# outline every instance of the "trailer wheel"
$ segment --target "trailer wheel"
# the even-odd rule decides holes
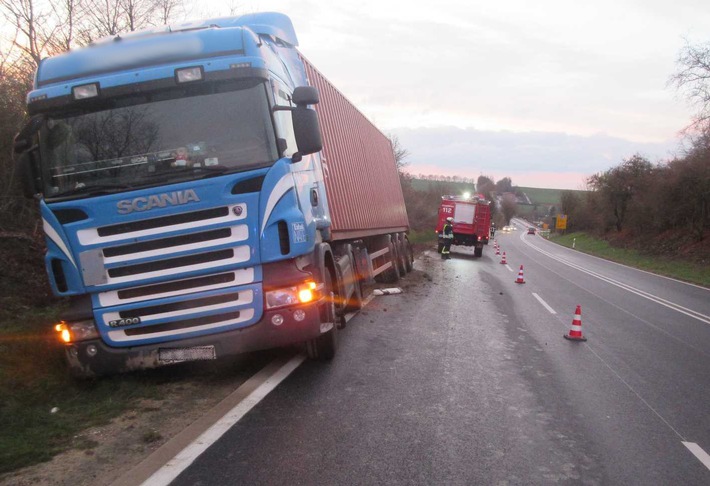
[[[335,356],[338,345],[338,327],[336,319],[335,296],[333,290],[333,280],[330,270],[325,270],[325,279],[323,292],[327,296],[325,305],[321,315],[321,323],[332,323],[333,325],[329,331],[312,340],[306,342],[306,346],[308,357],[315,360],[331,360]]]
[[[395,244],[392,240],[388,244],[390,259],[391,267],[381,273],[381,281],[385,283],[395,283],[399,280],[400,276],[398,266],[398,257]]]
[[[406,246],[403,239],[399,238],[396,244],[397,254],[397,258],[398,270],[401,277],[404,277],[408,272],[406,263],[407,257]]]
[[[406,239],[404,240],[405,256],[405,268],[408,273],[412,271],[413,269],[414,255],[412,246],[410,242]]]

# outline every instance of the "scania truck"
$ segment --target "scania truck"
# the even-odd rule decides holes
[[[436,232],[441,233],[448,217],[453,218],[453,245],[474,247],[474,257],[481,257],[484,245],[488,244],[491,234],[491,212],[490,203],[483,195],[465,196],[446,195],[442,197],[438,213]],[[441,242],[438,250],[441,252]]]
[[[161,366],[301,343],[313,359],[333,358],[345,313],[362,305],[363,285],[373,280],[394,281],[412,269],[413,257],[407,234],[409,226],[391,142],[297,50],[298,42],[290,18],[276,12],[199,21],[116,36],[41,61],[27,103],[29,121],[15,138],[14,148],[26,195],[38,198],[47,245],[46,268],[53,291],[71,303],[55,329],[65,348],[70,369],[80,377]]]

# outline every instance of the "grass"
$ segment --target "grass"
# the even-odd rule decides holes
[[[59,310],[50,308],[37,311],[29,311],[9,325],[0,325],[4,331],[0,337],[0,474],[51,459],[55,454],[71,447],[86,448],[88,444],[75,442],[74,438],[82,429],[105,423],[125,410],[139,398],[156,396],[155,380],[137,374],[105,378],[100,380],[79,382],[70,377],[64,363],[63,350],[50,334],[52,321],[48,317],[56,314]],[[17,329],[16,322],[25,323],[22,330]]]
[[[562,235],[551,234],[550,240],[570,248],[574,245],[576,250],[654,273],[674,278],[710,288],[710,270],[709,266],[658,256],[644,254],[637,250],[614,247],[604,240],[579,232]]]
[[[141,399],[162,400],[171,383],[190,381],[209,384],[231,379],[233,373],[228,370],[231,362],[180,365],[82,381],[71,378],[64,359],[64,348],[55,340],[52,324],[62,307],[56,306],[36,310],[29,309],[15,314],[12,319],[0,313],[0,474],[49,460],[58,453],[71,448],[90,449],[97,445],[75,437],[84,429],[105,424],[125,411],[136,409]],[[149,443],[161,438],[148,430],[139,440]],[[258,367],[264,364],[256,361],[248,366]]]
[[[409,241],[413,244],[430,243],[434,243],[437,239],[437,235],[433,229],[429,230],[419,230],[421,231],[414,230],[410,230],[409,235]]]

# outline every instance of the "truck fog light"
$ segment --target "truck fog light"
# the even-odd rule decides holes
[[[306,314],[304,310],[299,309],[294,312],[293,316],[296,321],[300,322],[304,320],[306,316]]]
[[[280,314],[275,314],[274,316],[273,314],[271,321],[273,325],[278,326],[282,325],[284,321],[284,319],[282,315]]]
[[[96,355],[98,351],[96,346],[92,344],[88,346],[87,345],[86,351],[88,356],[92,357],[96,356]]]

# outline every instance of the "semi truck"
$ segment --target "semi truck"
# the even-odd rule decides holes
[[[192,22],[118,35],[41,61],[27,103],[29,120],[15,138],[14,149],[26,196],[38,198],[46,241],[46,269],[53,292],[70,302],[55,330],[65,349],[69,368],[76,376],[92,376],[221,357],[256,350],[300,344],[314,360],[334,357],[345,314],[362,306],[364,286],[374,280],[393,282],[412,269],[413,255],[407,234],[409,226],[391,142],[301,54],[291,19],[280,13],[262,13]]]
[[[492,232],[490,203],[483,195],[467,196],[444,195],[442,198],[438,212],[437,226],[435,230],[438,234],[442,233],[444,225],[450,216],[453,220],[453,240],[452,245],[458,245],[468,247],[474,247],[474,257],[481,257],[484,245],[488,244]],[[443,244],[439,243],[438,251],[441,252]]]

